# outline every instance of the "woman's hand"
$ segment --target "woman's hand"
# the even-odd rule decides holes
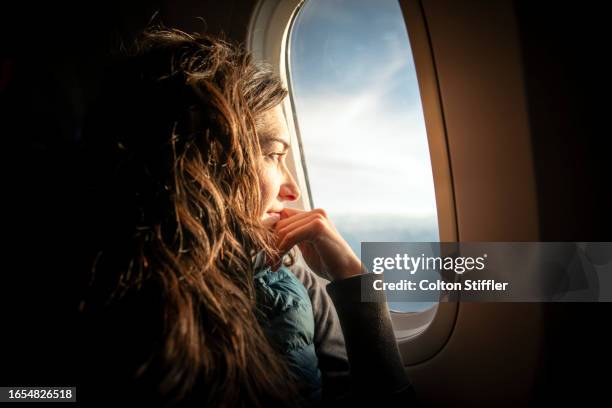
[[[328,218],[324,210],[318,209],[308,211],[286,208],[281,213],[281,220],[275,224],[275,230],[277,234],[277,246],[282,253],[288,252],[293,246],[298,245],[308,266],[317,273],[329,277],[334,280],[338,280],[363,273],[360,259],[354,253],[346,241],[342,238]]]

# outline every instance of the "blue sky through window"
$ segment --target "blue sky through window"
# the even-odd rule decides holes
[[[405,25],[397,0],[307,0],[293,26],[290,41],[290,76],[314,205],[325,209],[342,235],[360,256],[360,241],[439,241],[434,190],[428,145],[417,79]],[[429,304],[402,303],[391,306],[402,311],[421,310]]]

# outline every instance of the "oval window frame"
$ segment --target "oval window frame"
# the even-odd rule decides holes
[[[458,235],[453,184],[444,119],[437,76],[428,32],[420,2],[415,0],[399,0],[400,6],[407,29],[418,80],[431,160],[438,217],[439,236],[441,242],[458,242]],[[260,0],[254,9],[248,27],[246,45],[256,59],[268,62],[290,90],[290,36],[293,23],[297,17],[304,0]],[[405,366],[416,365],[434,357],[444,346],[450,337],[456,321],[459,306],[459,302],[442,302],[420,313],[390,312],[398,344]],[[289,126],[293,146],[298,146],[288,158],[287,164],[305,193],[294,205],[299,208],[312,209],[312,199],[308,184],[308,179],[292,96],[290,91],[289,96],[282,106]]]

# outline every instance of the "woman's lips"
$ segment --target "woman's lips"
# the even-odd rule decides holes
[[[276,212],[268,212],[263,216],[262,220],[264,224],[264,225],[271,226],[273,225],[281,219],[281,217],[280,213]]]

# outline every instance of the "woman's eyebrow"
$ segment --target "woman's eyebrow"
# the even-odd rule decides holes
[[[281,143],[284,147],[284,150],[288,150],[290,146],[284,139],[278,137],[270,136],[265,136],[263,139],[262,143],[262,147],[266,147],[271,144],[275,142]]]

